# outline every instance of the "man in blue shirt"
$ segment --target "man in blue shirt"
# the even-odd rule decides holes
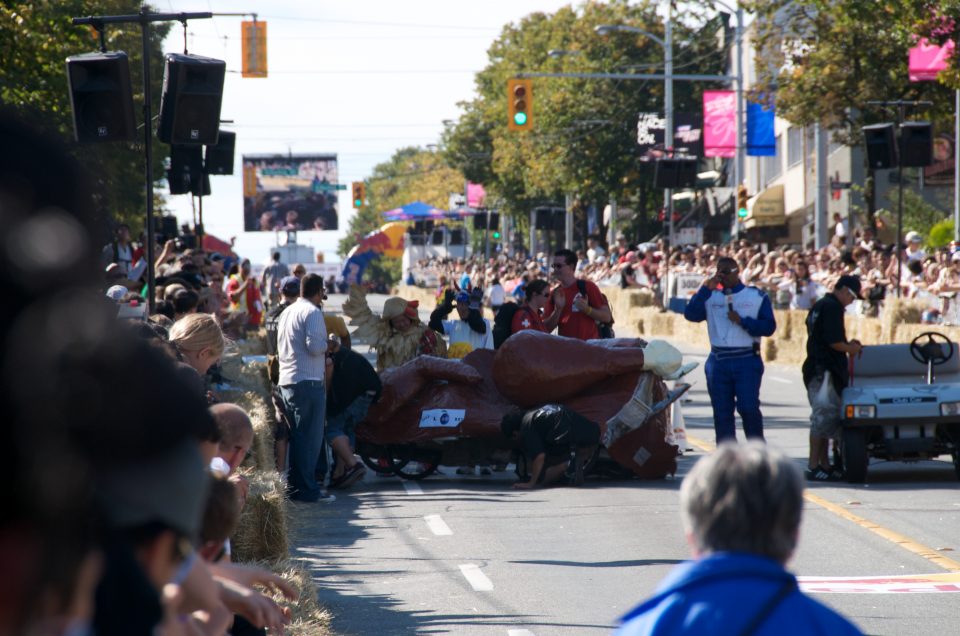
[[[711,351],[704,368],[713,410],[716,442],[736,439],[734,408],[741,415],[745,437],[763,439],[763,424],[759,395],[764,366],[760,356],[760,337],[773,335],[776,325],[771,302],[764,292],[754,287],[747,287],[739,279],[739,269],[735,259],[724,257],[718,260],[716,274],[705,281],[684,311],[685,318],[692,322],[707,321]]]
[[[660,585],[653,596],[630,611],[615,636],[722,636],[739,634],[757,636],[806,636],[810,635],[855,636],[862,633],[845,618],[800,591],[795,576],[784,568],[796,549],[803,507],[803,479],[796,464],[781,452],[757,441],[739,445],[729,442],[720,446],[716,452],[701,459],[684,479],[680,492],[681,519],[695,559],[676,567]]]

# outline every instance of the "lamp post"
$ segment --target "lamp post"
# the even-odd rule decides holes
[[[673,152],[674,141],[673,88],[672,12],[672,3],[667,2],[667,12],[664,22],[664,38],[639,28],[623,25],[598,25],[594,30],[600,35],[616,32],[628,32],[642,35],[663,46],[664,53],[664,152],[668,154]],[[668,188],[664,192],[664,199],[665,217],[667,221],[667,249],[664,258],[665,267],[669,268],[669,250],[673,245],[674,233],[672,195],[672,190]],[[664,298],[669,300],[669,282],[664,289]],[[669,280],[669,272],[667,268],[665,277]]]

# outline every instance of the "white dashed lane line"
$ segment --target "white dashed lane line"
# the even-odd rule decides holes
[[[408,480],[403,480],[402,484],[407,493],[411,495],[418,495],[423,494],[423,490],[418,483]]]
[[[534,633],[529,630],[525,629],[511,629],[506,633],[510,636],[534,636]]]
[[[452,531],[440,516],[440,515],[435,514],[423,516],[427,525],[434,535],[441,536],[448,536],[453,534]]]
[[[461,564],[459,567],[460,571],[474,590],[480,592],[488,592],[493,590],[493,583],[481,570],[479,566],[475,564]]]

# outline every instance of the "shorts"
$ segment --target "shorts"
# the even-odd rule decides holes
[[[338,414],[327,418],[324,436],[328,443],[340,436],[346,435],[350,441],[351,446],[355,446],[355,432],[357,424],[365,418],[372,401],[372,397],[364,394],[356,398],[345,410]]]
[[[815,376],[807,387],[808,399],[812,409],[810,418],[811,424],[811,434],[817,437],[839,439],[842,427],[841,414],[842,404],[841,399],[828,373],[824,375]]]

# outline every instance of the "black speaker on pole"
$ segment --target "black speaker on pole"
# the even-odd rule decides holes
[[[455,246],[463,245],[465,242],[464,232],[463,229],[458,228],[450,231],[449,244]]]
[[[187,194],[200,189],[193,186],[199,183],[203,171],[202,150],[200,146],[178,146],[171,146],[170,167],[166,174],[171,194]]]
[[[234,155],[236,137],[236,133],[220,130],[218,140],[215,145],[207,145],[205,149],[204,172],[209,175],[233,175]]]
[[[486,230],[486,214],[475,214],[473,217],[473,229],[475,230],[482,231]]]
[[[489,218],[489,227],[491,231],[499,229],[500,225],[500,218],[499,213],[491,212]]]
[[[226,65],[224,61],[195,55],[166,54],[166,61],[157,135],[160,140],[170,144],[191,145],[215,145],[218,139],[220,114]]]
[[[136,137],[136,130],[128,58],[126,52],[109,52],[84,54],[68,57],[66,61],[75,135],[75,139],[80,143],[119,141],[133,141]]]
[[[196,179],[192,179],[191,184],[191,194],[198,196],[209,196],[211,192],[210,178],[208,174],[204,173]]]
[[[655,163],[654,183],[656,188],[665,188],[674,189],[695,187],[697,177],[697,159],[684,159],[658,159]]]
[[[924,167],[933,164],[933,147],[932,126],[929,122],[913,121],[902,123],[900,127],[900,158],[904,167]]]
[[[889,169],[897,166],[897,147],[893,123],[885,123],[861,127],[864,135],[868,163],[871,169]]]

